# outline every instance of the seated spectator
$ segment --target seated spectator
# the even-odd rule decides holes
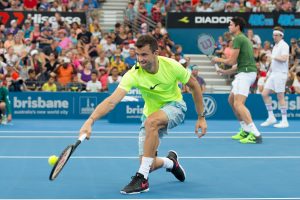
[[[125,61],[126,58],[130,56],[130,55],[129,51],[130,53],[130,48],[128,40],[125,40],[123,43],[123,45],[121,54]]]
[[[101,66],[102,67],[103,67],[108,70],[110,68],[110,64],[109,60],[106,56],[105,52],[102,50],[98,50],[98,55],[100,56],[96,58],[95,61],[95,68],[98,72]]]
[[[84,86],[83,84],[79,82],[79,77],[77,75],[73,75],[72,77],[72,81],[71,82],[67,84],[66,89],[68,91],[76,92],[80,92],[84,89],[82,88],[85,88],[85,84]]]
[[[110,72],[110,76],[108,76],[108,84],[119,83],[120,83],[120,82],[122,78],[119,74],[119,71],[117,67],[112,67],[111,71]]]
[[[50,76],[49,80],[45,83],[44,83],[42,87],[42,91],[51,92],[55,92],[57,91],[57,87],[55,83],[55,78],[51,76]]]
[[[300,94],[300,72],[299,70],[296,74],[296,76],[293,83],[293,87],[295,92],[295,94]]]
[[[86,88],[87,92],[100,92],[102,88],[102,86],[100,82],[98,80],[98,72],[93,70],[92,72],[91,79],[87,84]]]
[[[195,77],[199,84],[201,88],[202,92],[205,92],[206,88],[206,83],[204,79],[200,76],[200,72],[198,68],[195,66],[193,67],[192,68],[192,75]]]
[[[100,82],[102,86],[102,91],[107,91],[108,89],[108,73],[106,68],[102,67],[100,67],[99,70],[100,73],[98,79]]]
[[[36,74],[34,69],[29,69],[28,72],[29,78],[25,80],[25,82],[26,86],[29,91],[38,91],[40,89],[40,85],[36,78]]]
[[[86,84],[91,80],[92,72],[92,65],[90,61],[89,60],[85,60],[82,64],[83,68],[83,70],[81,70],[78,74],[79,78],[79,82],[84,83],[82,84]]]
[[[51,53],[46,61],[45,67],[47,68],[47,72],[50,74],[52,71],[53,73],[58,66],[59,64],[57,61],[58,56],[54,53]]]
[[[133,65],[134,66],[136,64],[137,60],[135,49],[136,48],[130,48],[129,53],[129,58],[128,56],[125,60],[125,63],[127,67],[127,69],[131,69]]]
[[[73,74],[75,74],[75,69],[71,63],[70,64],[70,59],[66,58],[63,58],[63,60],[61,64],[56,68],[55,73],[57,74],[57,78],[58,82],[61,86],[66,86],[67,84],[67,83],[71,82]]]
[[[111,68],[115,68],[117,69],[119,74],[124,74],[127,70],[127,68],[125,64],[121,59],[121,55],[119,54],[115,54],[115,58],[116,57],[114,61],[111,62]]]

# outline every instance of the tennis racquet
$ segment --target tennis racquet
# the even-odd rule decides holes
[[[211,35],[207,34],[203,34],[199,35],[197,43],[198,43],[198,47],[200,51],[204,54],[211,60],[212,60],[213,56],[212,56],[214,53],[216,49],[215,46],[215,41],[213,37]],[[219,69],[219,68],[218,64],[215,63],[214,66],[217,72]]]
[[[57,161],[53,167],[49,177],[49,180],[53,181],[53,180],[57,179],[56,178],[62,170],[73,153],[82,141],[84,141],[87,135],[86,134],[82,134],[76,142],[75,144],[68,145],[63,151],[60,155]]]

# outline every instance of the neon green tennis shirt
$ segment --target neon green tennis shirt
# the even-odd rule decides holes
[[[145,71],[138,63],[129,70],[123,77],[118,87],[122,88],[128,92],[132,87],[138,88],[140,90],[145,103],[143,111],[143,114],[147,117],[154,112],[158,111],[164,105],[173,101],[182,101],[182,96],[181,91],[178,85],[178,82],[185,84],[188,82],[191,75],[181,64],[174,60],[166,57],[158,56],[159,66],[158,72],[155,74],[151,74]]]

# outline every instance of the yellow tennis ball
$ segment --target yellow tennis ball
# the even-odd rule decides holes
[[[55,155],[53,155],[49,157],[48,160],[49,165],[54,166],[56,163],[58,159],[59,158]]]

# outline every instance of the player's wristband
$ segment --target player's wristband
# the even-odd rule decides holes
[[[205,118],[205,111],[203,112],[199,114],[198,113],[198,118]]]

